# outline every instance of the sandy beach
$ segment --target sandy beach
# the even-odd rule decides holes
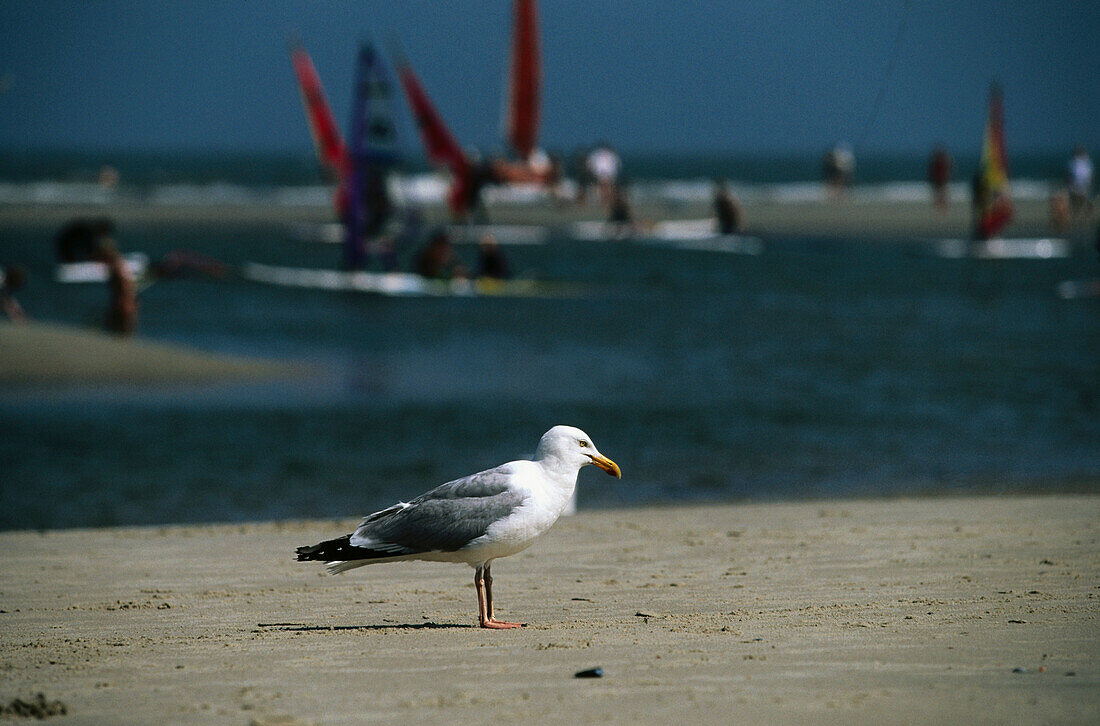
[[[191,383],[230,380],[260,380],[301,375],[307,368],[303,365],[208,353],[173,345],[120,338],[96,331],[55,324],[37,323],[22,326],[0,321],[0,386],[57,386],[91,384]]]
[[[498,614],[530,623],[523,631],[478,630],[470,569],[446,564],[381,565],[330,578],[317,565],[292,562],[293,547],[348,530],[355,521],[0,533],[0,611],[4,705],[17,698],[64,702],[67,723],[407,724],[412,723],[1094,723],[1100,710],[1099,497],[1089,496],[816,502],[587,512],[562,520],[536,546],[495,566]],[[575,679],[575,672],[602,667],[600,679]]]

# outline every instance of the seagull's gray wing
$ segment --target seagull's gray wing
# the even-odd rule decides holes
[[[454,552],[486,533],[491,524],[508,516],[527,499],[524,494],[508,487],[509,469],[503,466],[446,483],[403,505],[399,504],[365,518],[349,540],[352,546],[397,556],[434,552]]]

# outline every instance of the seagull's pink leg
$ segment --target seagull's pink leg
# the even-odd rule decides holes
[[[484,569],[485,604],[483,613],[488,616],[480,623],[482,627],[501,629],[519,628],[525,626],[525,623],[516,623],[496,620],[493,613],[492,586],[492,580],[489,563],[485,563]],[[481,569],[477,570],[480,574]]]
[[[488,620],[485,593],[484,566],[478,566],[475,571],[474,582],[478,600],[478,616],[480,627],[491,627],[487,625]]]

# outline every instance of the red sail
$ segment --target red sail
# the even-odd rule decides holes
[[[431,102],[411,67],[405,60],[399,64],[398,72],[407,99],[418,126],[428,157],[433,162],[447,166],[455,177],[451,192],[451,207],[457,211],[464,211],[466,194],[466,187],[470,184],[471,168],[470,164],[458,143],[444,121]]]
[[[324,94],[319,77],[308,53],[300,47],[293,47],[291,51],[291,58],[309,123],[319,161],[326,170],[335,177],[342,179],[348,166],[346,148]]]
[[[515,0],[513,38],[506,125],[507,138],[516,155],[526,160],[537,144],[540,109],[540,91],[541,75],[537,8],[535,0]]]

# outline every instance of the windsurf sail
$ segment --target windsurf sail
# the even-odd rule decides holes
[[[445,122],[433,105],[407,59],[401,58],[398,65],[398,73],[408,102],[419,129],[428,158],[435,163],[448,167],[454,178],[449,198],[452,211],[464,212],[468,206],[469,187],[472,182],[472,166]]]
[[[513,27],[512,46],[505,125],[506,137],[515,154],[522,159],[527,159],[536,147],[540,115],[540,94],[541,74],[537,7],[536,0],[515,0],[513,11]]]
[[[989,239],[999,234],[1012,219],[1014,211],[1010,191],[1004,134],[1002,93],[999,87],[995,85],[990,90],[989,107],[979,168],[975,181],[974,193],[977,216],[975,234],[980,239]]]
[[[343,177],[347,162],[346,148],[327,101],[318,75],[309,54],[300,46],[291,45],[291,59],[309,124],[319,162],[324,173],[331,179],[339,179]]]
[[[365,239],[376,236],[383,228],[392,213],[387,187],[388,174],[399,158],[397,129],[394,122],[393,105],[394,85],[382,58],[368,42],[359,47],[349,141],[348,165],[349,171],[343,192],[346,196],[343,216],[345,227],[344,263],[348,269],[359,269],[366,262]]]

